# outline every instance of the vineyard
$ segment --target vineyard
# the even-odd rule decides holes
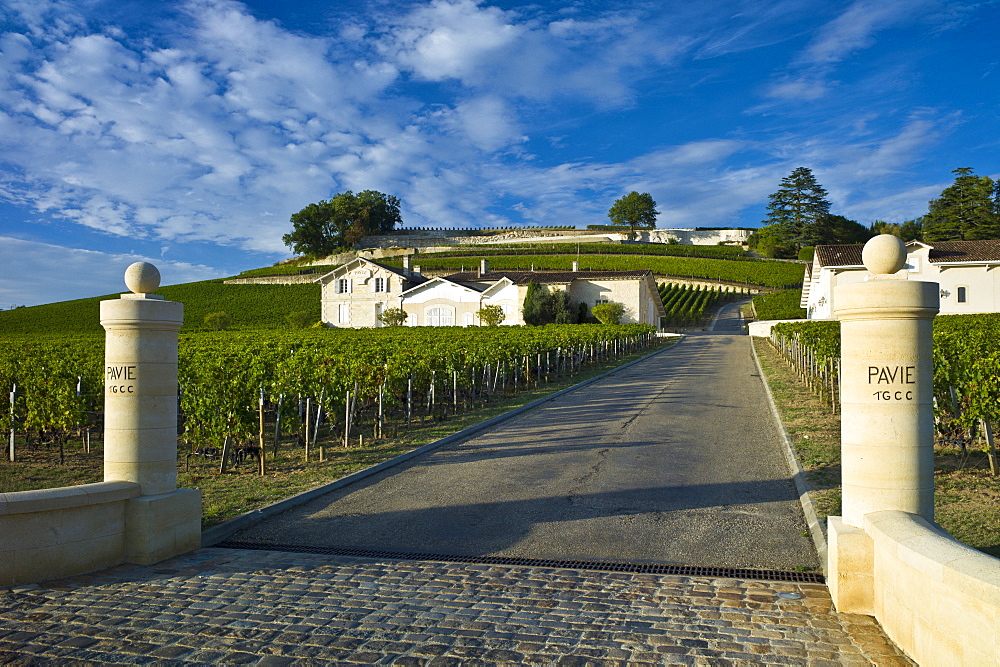
[[[660,283],[657,288],[667,316],[662,321],[663,326],[684,327],[703,325],[706,317],[706,312],[711,313],[718,306],[743,296],[742,291],[738,293],[733,289],[688,285],[684,284]]]
[[[762,320],[802,319],[806,317],[806,310],[800,306],[802,288],[796,288],[759,294],[754,296],[752,300],[752,315],[754,319]]]
[[[803,278],[803,266],[797,263],[765,260],[737,261],[698,257],[679,257],[636,255],[568,255],[532,254],[528,255],[504,255],[490,258],[490,269],[495,270],[524,270],[532,266],[537,270],[569,271],[578,259],[580,270],[613,270],[617,271],[650,270],[657,274],[781,288],[799,285]],[[440,257],[436,255],[419,256],[414,262],[426,270],[461,270],[477,265],[471,257]],[[402,260],[384,260],[385,264],[398,267],[402,267]]]
[[[406,328],[314,330],[291,332],[224,332],[181,335],[179,356],[180,432],[191,453],[217,450],[222,472],[235,454],[256,457],[263,473],[268,450],[274,455],[283,434],[295,434],[305,462],[323,454],[314,447],[321,433],[345,446],[378,438],[424,420],[442,420],[488,402],[575,373],[591,363],[616,358],[651,345],[652,327],[633,325],[559,325],[519,328]],[[103,419],[103,338],[48,340],[11,337],[0,354],[0,385],[11,391],[10,409],[0,414],[0,426],[14,443],[14,433],[21,433],[26,446],[57,445],[61,451],[71,434],[88,442],[92,433],[99,433]],[[265,439],[263,422],[273,423],[273,432]]]
[[[239,330],[286,329],[291,328],[286,318],[292,312],[307,312],[312,322],[320,320],[320,286],[315,284],[277,285],[227,285],[219,281],[203,281],[163,287],[157,291],[167,299],[184,303],[185,323],[182,332],[205,330],[204,318],[208,313],[226,311],[232,318],[229,328]],[[100,301],[117,297],[117,294],[22,308],[0,312],[0,334],[40,336],[51,334],[61,337],[67,335],[104,335],[99,320]]]
[[[933,326],[935,417],[940,441],[952,442],[964,450],[976,433],[986,435],[992,441],[991,424],[1000,420],[1000,313],[970,315],[938,315]],[[772,342],[799,371],[801,377],[818,391],[831,397],[834,407],[839,380],[840,334],[839,322],[780,323],[772,328]],[[996,474],[997,465],[994,455],[991,459],[991,466]]]

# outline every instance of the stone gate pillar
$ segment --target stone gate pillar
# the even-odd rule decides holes
[[[124,281],[132,293],[121,295],[121,299],[102,301],[100,305],[101,324],[106,330],[105,377],[104,481],[131,481],[140,485],[141,496],[130,501],[126,513],[126,560],[138,564],[150,564],[199,547],[201,536],[201,493],[197,490],[178,490],[176,485],[177,463],[177,373],[178,333],[183,321],[183,305],[153,294],[159,286],[160,274],[154,265],[139,261],[127,268]]]
[[[863,261],[870,274],[867,281],[835,287],[834,314],[841,323],[842,477],[843,517],[829,517],[829,587],[839,611],[874,614],[872,581],[873,563],[872,543],[863,530],[865,514],[894,509],[933,520],[933,400],[932,321],[939,309],[938,283],[907,280],[909,274],[899,271],[906,261],[906,250],[901,240],[891,235],[881,235],[870,240],[863,249]]]

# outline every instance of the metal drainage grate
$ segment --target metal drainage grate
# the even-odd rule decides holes
[[[824,584],[825,580],[822,574],[813,572],[796,572],[742,568],[706,567],[649,563],[629,563],[593,561],[540,559],[496,556],[483,556],[394,551],[351,548],[224,541],[214,546],[221,548],[280,551],[288,552],[400,560],[423,560],[444,562],[540,567],[686,576]]]

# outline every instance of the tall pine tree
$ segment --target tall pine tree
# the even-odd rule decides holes
[[[818,220],[829,213],[831,203],[826,200],[827,192],[817,181],[809,168],[799,167],[781,181],[779,190],[769,196],[768,213],[765,225],[777,225],[776,230],[791,244],[798,247],[815,243],[815,227]]]
[[[998,205],[998,184],[988,177],[975,175],[972,168],[965,167],[952,170],[956,177],[954,183],[943,191],[940,197],[929,202],[929,212],[923,219],[924,232],[923,239],[930,241],[1000,239],[1000,211]]]

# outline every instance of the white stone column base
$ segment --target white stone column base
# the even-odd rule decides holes
[[[828,520],[828,559],[827,584],[834,604],[838,612],[875,615],[874,584],[874,543],[864,530],[844,523],[842,517],[830,516]]]
[[[152,496],[142,496],[129,500],[126,507],[126,561],[134,564],[149,565],[201,547],[201,491],[196,489],[179,489],[169,493]]]

